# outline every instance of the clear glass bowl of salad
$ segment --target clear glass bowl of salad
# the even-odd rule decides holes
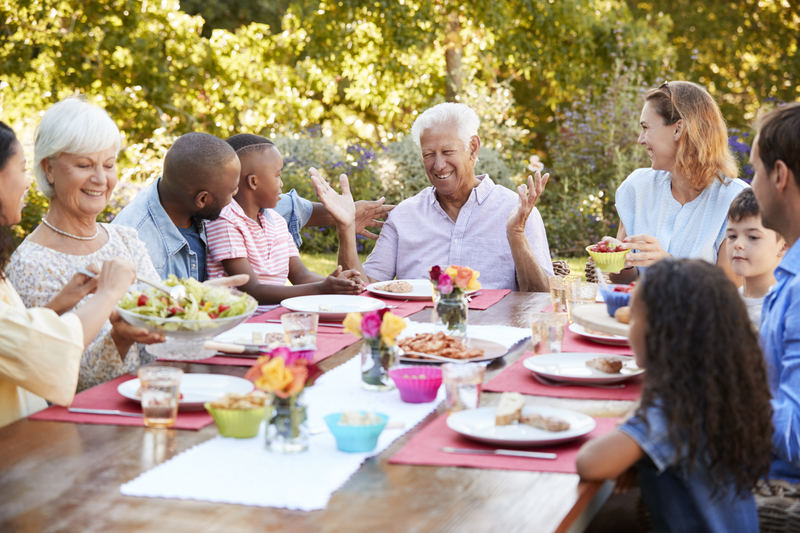
[[[204,285],[192,278],[178,278],[172,275],[163,283],[168,286],[182,285],[186,288],[187,297],[179,303],[162,292],[147,285],[135,284],[115,307],[119,314],[129,324],[162,334],[166,337],[167,343],[147,346],[147,350],[158,357],[190,360],[213,356],[214,352],[205,351],[202,346],[204,341],[232,328],[251,317],[259,305],[251,296],[227,287],[215,287]]]

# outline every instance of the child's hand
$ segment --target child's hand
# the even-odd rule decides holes
[[[362,292],[362,284],[359,282],[353,281],[353,279],[342,277],[342,268],[340,265],[333,273],[320,283],[320,294],[348,294],[357,295]]]
[[[341,272],[338,277],[340,279],[348,279],[352,280],[359,285],[361,293],[365,290],[365,286],[362,279],[359,271],[352,269]]]
[[[630,488],[633,487],[638,477],[638,468],[635,464],[616,479],[616,484],[614,489],[614,493],[619,494],[626,494]]]

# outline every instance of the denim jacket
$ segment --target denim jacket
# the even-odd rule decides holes
[[[313,209],[313,203],[301,197],[300,197],[293,188],[289,193],[282,194],[275,209],[286,221],[290,232],[298,249],[302,243],[301,230],[307,223],[311,216]]]
[[[161,205],[158,190],[159,177],[155,182],[143,190],[125,207],[119,212],[112,223],[131,227],[137,230],[139,237],[145,244],[151,259],[159,275],[164,279],[171,273],[179,277],[198,277],[199,268],[197,254],[191,250],[188,243]],[[204,223],[196,218],[202,241],[207,244]]]

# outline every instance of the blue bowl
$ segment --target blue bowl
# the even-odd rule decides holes
[[[357,426],[345,425],[341,425],[338,423],[343,413],[335,413],[323,417],[326,423],[335,437],[337,444],[337,448],[342,451],[352,453],[369,452],[375,449],[377,445],[378,438],[388,421],[389,416],[379,413],[375,413],[380,419],[380,423],[372,425]]]
[[[631,294],[623,292],[614,292],[613,287],[621,285],[611,285],[607,287],[601,285],[599,289],[603,297],[606,304],[608,313],[612,317],[614,317],[614,313],[621,307],[629,305]]]

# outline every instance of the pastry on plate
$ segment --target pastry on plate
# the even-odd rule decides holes
[[[416,352],[424,354],[428,354],[455,359],[469,359],[483,356],[484,352],[480,349],[467,349],[461,340],[439,332],[437,333],[424,333],[418,334],[413,337],[409,337],[398,340],[397,344],[406,354],[405,356],[412,358],[420,358],[424,357],[409,352]]]
[[[614,318],[618,321],[625,324],[630,324],[630,306],[624,306],[619,308],[618,308],[614,314]]]
[[[510,425],[513,421],[519,421],[521,416],[522,410],[525,404],[524,398],[520,393],[514,392],[504,392],[501,397],[496,412],[496,426]]]
[[[570,428],[570,424],[566,421],[557,417],[548,417],[533,413],[525,415],[522,415],[520,419],[520,423],[529,425],[536,428],[551,432],[559,432],[568,430]]]
[[[620,373],[623,365],[622,361],[615,358],[603,357],[601,358],[597,358],[586,361],[585,365],[605,373],[613,374]]]
[[[382,291],[396,293],[407,293],[413,291],[413,287],[410,283],[403,281],[393,281],[379,286],[375,286],[375,289]]]

